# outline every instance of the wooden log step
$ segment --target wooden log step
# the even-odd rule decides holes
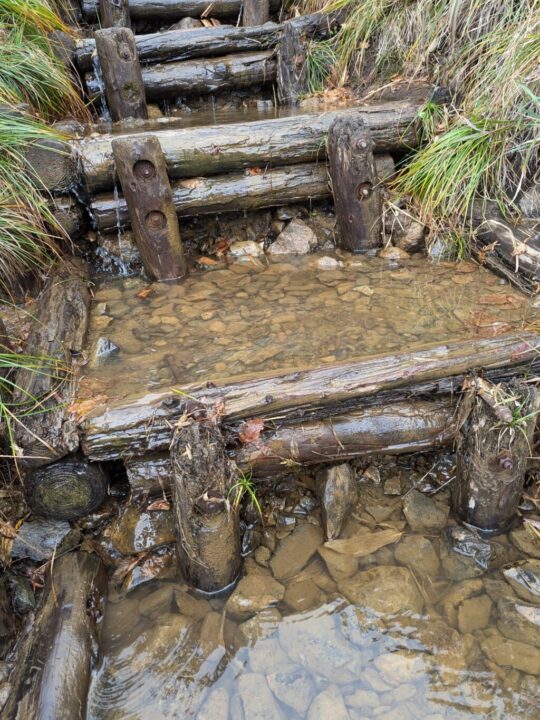
[[[136,46],[141,64],[164,62],[184,61],[196,58],[218,56],[227,54],[267,50],[277,45],[283,32],[283,27],[289,24],[301,29],[306,35],[326,36],[334,25],[334,17],[324,14],[316,13],[311,15],[302,16],[280,24],[270,22],[250,27],[222,26],[189,30],[173,30],[139,35],[135,36]],[[93,71],[93,56],[96,50],[96,43],[92,37],[79,40],[74,54],[74,59],[80,72]]]
[[[98,556],[78,552],[66,554],[56,559],[50,569],[40,605],[33,623],[29,623],[26,633],[19,642],[16,666],[10,678],[11,691],[1,716],[6,720],[75,720],[86,717],[86,706],[92,671],[96,664],[96,631],[95,622],[98,615],[99,601],[105,586],[105,574],[102,570]]]
[[[330,415],[341,414],[335,407],[342,403],[380,397],[394,401],[427,392],[447,394],[458,391],[466,374],[478,369],[506,369],[518,365],[517,374],[529,370],[532,362],[537,359],[540,346],[540,334],[523,332],[491,338],[456,342],[415,351],[397,353],[297,372],[227,383],[207,388],[206,383],[182,387],[182,396],[170,391],[151,393],[96,409],[81,423],[82,449],[93,460],[119,459],[127,455],[134,457],[169,448],[172,429],[187,408],[200,403],[207,407],[214,407],[218,402],[223,420],[228,421],[260,416],[264,421],[297,417],[298,413],[319,412],[324,416],[324,410],[331,407]]]
[[[37,373],[26,370],[18,370],[15,379],[17,388],[14,393],[14,401],[29,409],[38,401],[38,411],[25,416],[22,424],[15,425],[15,442],[22,452],[20,460],[26,467],[36,467],[53,462],[76,450],[79,442],[75,421],[71,418],[68,407],[75,399],[84,343],[88,325],[90,301],[88,270],[85,263],[76,259],[62,261],[51,275],[38,299],[32,325],[25,349],[25,354],[46,358],[44,372]]]
[[[237,19],[240,15],[242,4],[242,0],[199,0],[129,0],[129,8],[131,20],[167,21],[174,22],[185,17],[200,17],[210,9],[210,16],[218,18],[227,17]],[[82,9],[83,17],[88,21],[94,21],[98,18],[99,0],[82,0]],[[276,12],[281,7],[281,0],[270,0],[270,5],[272,12]]]
[[[151,65],[142,69],[142,78],[147,102],[151,102],[189,95],[203,95],[222,91],[272,83],[276,76],[276,63],[272,51],[259,51],[257,52],[238,53],[215,58],[202,58],[185,61]],[[90,99],[95,102],[101,95],[101,88],[94,75],[89,73],[85,77],[87,91]]]

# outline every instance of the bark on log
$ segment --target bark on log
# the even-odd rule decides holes
[[[226,384],[216,387],[191,384],[181,389],[209,409],[222,402],[224,421],[258,416],[267,421],[289,418],[332,407],[331,415],[341,414],[336,408],[339,403],[356,402],[364,398],[383,398],[394,401],[429,393],[450,394],[459,390],[466,374],[477,369],[505,369],[521,365],[516,374],[529,371],[540,347],[540,335],[524,332],[517,335],[508,335],[448,344],[415,351],[392,354],[336,365]],[[168,448],[171,440],[171,428],[182,416],[187,403],[173,392],[159,392],[110,404],[106,408],[96,409],[84,421],[81,429],[83,450],[88,457],[95,460],[117,459],[126,456],[136,457]]]
[[[210,94],[215,92],[270,83],[275,79],[276,65],[271,51],[262,51],[227,55],[219,57],[151,65],[142,69],[142,81],[147,101],[151,102],[181,96],[197,94]],[[91,100],[97,100],[101,91],[94,75],[88,74],[85,79],[87,91]],[[108,87],[106,78],[104,86]],[[130,117],[141,117],[132,114]],[[105,79],[105,70],[102,71]]]
[[[270,8],[270,4],[269,0],[243,0],[242,19],[242,24],[245,26],[255,26],[264,24],[269,20]]]
[[[28,504],[34,513],[43,517],[64,520],[75,520],[97,509],[103,502],[107,494],[108,484],[107,478],[100,465],[81,460],[65,459],[59,462],[37,469],[26,478],[25,489]]]
[[[225,452],[224,440],[219,427],[214,421],[204,419],[199,422],[194,421],[176,431],[171,446],[171,456],[174,506],[177,520],[178,534],[178,550],[182,566],[188,580],[199,590],[209,593],[219,592],[232,585],[239,576],[241,564],[240,539],[238,511],[228,501],[229,492],[234,483],[234,467]]]
[[[277,428],[270,428],[261,433],[260,442],[241,445],[229,450],[229,455],[244,472],[252,471],[254,478],[289,472],[293,467],[336,462],[376,454],[400,454],[435,449],[450,443],[455,435],[454,416],[456,402],[450,396],[432,401],[414,400],[366,406],[322,419],[287,423]],[[161,494],[168,491],[171,484],[172,468],[169,456],[165,453],[150,455],[127,461],[126,468],[132,492],[135,496]]]
[[[85,209],[73,196],[67,195],[52,198],[50,205],[51,211],[56,221],[64,232],[66,237],[72,240],[78,240],[87,228],[88,222],[88,217]]]
[[[241,10],[242,0],[214,0],[210,4],[209,0],[129,0],[130,17],[135,20],[177,21],[184,17],[198,17],[204,14],[210,6],[211,10],[210,15],[217,18],[228,17],[238,18]],[[82,0],[82,10],[84,18],[89,21],[94,21],[97,17],[99,0]],[[271,0],[271,8],[273,12],[279,9],[282,0]]]
[[[478,226],[474,243],[474,251],[479,261],[503,277],[520,290],[528,294],[534,294],[540,292],[540,222],[536,220],[524,220],[521,226],[516,226],[501,219],[487,219]]]
[[[518,382],[493,386],[482,392],[472,380],[470,389],[465,397],[458,421],[459,429],[457,440],[457,471],[452,493],[454,511],[462,521],[489,535],[494,535],[506,532],[516,517],[523,490],[527,461],[530,456],[540,403],[540,392],[535,388]],[[517,425],[512,410],[517,408],[521,419]],[[518,400],[505,405],[503,400],[514,397]],[[504,418],[503,410],[509,416]]]
[[[315,114],[309,114],[243,123],[226,124],[193,128],[156,130],[154,123],[147,132],[139,124],[134,131],[83,139],[72,143],[73,152],[78,158],[81,176],[72,172],[71,183],[84,182],[90,194],[114,188],[115,173],[112,145],[112,139],[143,136],[149,132],[158,138],[166,159],[170,178],[205,176],[233,171],[248,167],[314,162],[326,158],[326,136],[333,120],[339,116],[362,117],[372,133],[376,152],[384,152],[413,147],[417,142],[416,121],[419,103],[398,102],[374,106],[366,106]]]
[[[50,359],[52,365],[41,374],[22,369],[17,373],[15,381],[18,388],[14,394],[14,401],[20,403],[22,407],[32,407],[35,398],[41,401],[39,409],[44,411],[24,417],[24,425],[17,424],[15,428],[15,441],[24,453],[20,460],[28,467],[36,467],[53,462],[78,449],[79,441],[75,420],[70,416],[68,407],[75,399],[82,351],[88,324],[90,303],[88,271],[84,262],[73,259],[62,263],[50,276],[43,291],[37,301],[37,308],[25,350],[26,354]]]
[[[113,121],[118,121],[128,118],[140,118],[144,119],[148,117],[144,86],[133,33],[129,28],[109,28],[95,32],[96,47],[103,78],[108,107]],[[101,98],[101,89],[97,90]]]
[[[135,36],[136,46],[141,63],[182,61],[199,58],[270,49],[277,45],[284,26],[290,24],[302,30],[306,35],[322,37],[327,37],[335,24],[337,19],[332,15],[316,13],[295,18],[283,24],[272,23],[251,27],[222,26],[189,30],[172,30]],[[74,55],[75,62],[80,72],[93,71],[92,57],[95,52],[95,39],[83,39],[78,42]]]
[[[100,24],[102,28],[119,27],[131,28],[128,0],[99,0],[99,12]]]
[[[77,179],[77,166],[75,153],[71,143],[61,140],[48,139],[36,141],[30,144],[24,153],[26,164],[39,183],[47,190],[62,193],[69,192]]]
[[[338,118],[331,126],[328,141],[328,149],[329,163],[336,214],[339,230],[339,244],[343,249],[353,252],[366,252],[381,245],[382,237],[382,198],[380,190],[377,186],[375,163],[373,153],[373,142],[371,135],[362,120]]]
[[[127,207],[135,241],[141,255],[146,272],[152,280],[168,280],[180,278],[186,274],[186,266],[175,209],[164,156],[157,138],[152,136],[143,138],[113,140],[113,151],[117,170],[127,203]]]
[[[308,51],[306,34],[298,27],[288,24],[283,28],[278,48],[277,74],[278,97],[281,104],[288,104],[295,105],[302,96],[308,93],[308,84],[307,51]]]
[[[97,665],[95,620],[97,615],[99,598],[104,589],[105,581],[97,556],[80,553],[69,553],[57,559],[52,566],[42,598],[42,602],[35,619],[19,642],[16,666],[10,678],[11,692],[1,716],[6,720],[84,720],[92,669]]]

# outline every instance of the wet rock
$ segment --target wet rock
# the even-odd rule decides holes
[[[336,552],[324,546],[318,548],[319,554],[323,559],[332,578],[337,582],[352,576],[358,571],[358,559],[355,557]]]
[[[504,568],[502,572],[507,581],[519,597],[533,604],[540,604],[540,560],[529,560],[517,563],[509,567]]]
[[[412,490],[406,497],[403,503],[403,511],[409,525],[414,532],[419,533],[426,533],[437,532],[446,526],[449,509],[443,510],[436,504],[434,500],[424,495],[417,490]]]
[[[317,244],[317,238],[314,232],[300,219],[296,219],[291,221],[272,244],[267,251],[270,255],[279,255],[288,254],[301,255],[309,253]]]
[[[192,654],[196,637],[194,620],[183,615],[170,613],[161,616],[154,625],[139,635],[130,648],[130,671],[134,674],[147,672],[154,665],[166,661],[170,662],[173,656],[178,668],[189,659]]]
[[[384,482],[384,494],[392,496],[400,496],[402,493],[401,480],[401,476],[399,473],[395,473],[388,478]]]
[[[506,638],[494,629],[486,630],[484,635],[480,640],[482,650],[489,659],[501,667],[512,667],[519,671],[533,675],[540,676],[540,650],[528,644]]]
[[[396,545],[394,553],[397,562],[408,567],[420,575],[427,575],[433,578],[438,575],[440,568],[440,561],[433,544],[429,539],[421,535],[407,535]]]
[[[302,570],[323,542],[323,533],[320,527],[309,524],[303,524],[296,527],[287,537],[280,541],[270,561],[270,567],[277,581],[290,579]]]
[[[275,672],[272,673],[267,676],[267,681],[270,688],[279,701],[291,708],[302,717],[303,717],[315,695],[315,688],[312,681],[305,669],[300,666],[292,665],[288,665]]]
[[[199,646],[198,650],[202,657],[207,658],[219,648],[223,651],[217,654],[217,660],[225,653],[225,646],[223,629],[224,627],[224,619],[222,614],[217,612],[210,612],[205,617],[201,626],[199,638]]]
[[[400,260],[409,259],[410,257],[409,253],[402,249],[391,245],[389,245],[384,248],[378,252],[378,257],[387,260]]]
[[[28,558],[37,562],[48,560],[52,557],[53,553],[57,555],[68,551],[77,546],[80,541],[80,530],[72,529],[67,521],[49,520],[35,517],[31,522],[24,522],[18,531],[17,536],[14,540],[10,555],[15,559]]]
[[[346,696],[345,700],[348,707],[359,709],[359,710],[374,709],[378,707],[380,703],[379,699],[379,695],[375,692],[368,690],[359,689],[350,695]]]
[[[416,619],[413,629],[408,629],[406,633],[406,643],[422,653],[421,657],[426,666],[437,673],[443,683],[450,685],[458,684],[462,678],[462,673],[469,667],[469,655],[470,647],[464,638],[472,636],[463,636],[456,630],[448,626],[444,621],[434,618],[428,620]]]
[[[533,558],[540,559],[540,538],[535,535],[525,527],[510,531],[510,538],[515,547],[526,555],[527,555]]]
[[[326,537],[333,540],[339,536],[344,522],[357,498],[355,475],[353,470],[349,464],[344,463],[340,465],[322,469],[316,476],[316,489],[321,505],[323,525]]]
[[[253,241],[239,241],[234,243],[229,247],[228,254],[233,257],[255,257],[265,254],[261,244]]]
[[[277,631],[281,618],[281,614],[276,608],[267,608],[249,619],[238,626],[235,636],[235,644],[239,647],[247,646],[250,647],[259,641],[272,637]]]
[[[391,614],[406,612],[420,613],[423,608],[424,602],[413,576],[409,569],[395,566],[379,566],[359,573],[338,583],[338,588],[347,598],[351,602],[376,613]]]
[[[291,610],[297,612],[305,611],[319,606],[325,602],[326,598],[324,592],[314,583],[312,579],[305,579],[301,580],[293,580],[287,586],[284,596],[284,601]]]
[[[170,583],[162,583],[156,590],[146,595],[140,600],[138,609],[141,615],[152,616],[156,617],[162,614],[171,612],[172,608],[174,589],[174,585]]]
[[[113,341],[108,338],[102,336],[98,338],[95,349],[94,354],[95,359],[99,361],[105,358],[118,353],[120,349]]]
[[[343,697],[340,690],[336,685],[332,685],[319,694],[312,703],[309,709],[307,716],[307,720],[321,720],[324,718],[332,718],[332,720],[350,720],[350,716],[345,704]]]
[[[242,701],[243,709],[246,719],[253,720],[284,720],[284,716],[279,707],[269,687],[265,677],[261,674],[253,673],[243,673],[238,679],[238,690]]]
[[[271,557],[271,551],[268,547],[264,546],[259,546],[255,551],[254,558],[258,564],[265,568],[269,566],[269,562]]]
[[[523,602],[516,602],[502,597],[497,603],[497,607],[499,616],[498,627],[502,634],[510,639],[533,645],[540,649],[540,608],[534,605],[530,605]]]
[[[189,17],[184,17],[179,21],[170,26],[169,30],[192,30],[199,29],[203,27],[203,23],[199,20],[195,18]]]
[[[226,688],[215,688],[206,696],[196,716],[196,720],[228,720],[229,714],[229,694]]]
[[[425,667],[422,658],[413,655],[409,655],[404,652],[384,653],[375,658],[374,662],[375,666],[380,673],[383,680],[390,685],[399,685],[420,679],[425,674]]]
[[[336,259],[330,256],[325,256],[314,259],[315,264],[319,269],[328,270],[334,270],[338,268],[343,266],[343,262]]]
[[[465,579],[478,577],[484,574],[487,569],[491,556],[491,550],[490,543],[479,538],[477,534],[465,528],[450,528],[441,536],[441,550],[440,555],[443,569],[447,576],[453,580],[460,581]]]
[[[276,671],[276,668],[284,667],[290,663],[289,659],[276,638],[270,638],[259,640],[250,650],[249,655],[249,667],[253,672],[260,673],[267,675]]]
[[[144,558],[127,574],[122,584],[122,589],[128,592],[144,584],[160,579],[169,579],[177,574],[176,563],[176,547],[170,546],[161,546],[148,555],[145,554]]]
[[[19,575],[12,573],[7,573],[7,582],[9,590],[12,607],[15,613],[19,615],[24,615],[34,608],[36,604],[36,599],[29,580]]]
[[[470,598],[462,602],[458,609],[457,618],[459,631],[463,634],[469,633],[486,628],[488,626],[492,607],[492,602],[488,596],[484,594],[477,597]]]
[[[302,209],[296,206],[280,206],[276,211],[276,216],[278,220],[282,221],[286,221],[291,220],[297,217],[302,213]]]
[[[136,505],[129,505],[120,517],[112,523],[108,531],[113,547],[117,552],[126,555],[139,553],[172,542],[176,541],[176,526],[173,511],[147,511],[139,509]]]
[[[451,588],[446,594],[441,604],[443,613],[452,627],[457,627],[457,615],[459,605],[472,596],[480,594],[484,587],[483,581],[479,579],[472,579],[463,581]]]
[[[182,588],[174,588],[174,605],[179,612],[184,615],[196,619],[200,619],[205,617],[210,611],[211,607],[208,601],[202,598],[195,597]]]
[[[276,604],[283,599],[285,591],[285,587],[269,575],[257,574],[249,574],[240,580],[237,586],[229,598],[225,606],[228,613],[238,619],[245,619],[266,608]]]
[[[392,205],[385,214],[385,233],[390,235],[395,246],[409,253],[421,250],[424,246],[425,228],[424,224],[416,220],[409,214],[395,205]]]

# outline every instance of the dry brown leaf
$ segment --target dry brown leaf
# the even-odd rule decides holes
[[[264,430],[264,421],[260,418],[251,418],[243,423],[239,433],[239,440],[243,443],[255,443],[259,441],[261,432]]]
[[[191,178],[180,181],[180,185],[187,189],[196,189],[204,185],[204,179],[198,178]]]
[[[455,285],[456,284],[461,285],[465,285],[474,282],[474,278],[467,274],[464,274],[460,275],[455,275],[451,278]]]
[[[219,261],[215,259],[208,257],[202,257],[197,260],[198,265],[199,264],[205,266],[214,266],[219,264]]]
[[[247,168],[246,169],[246,173],[251,176],[255,176],[260,175],[263,173],[263,169],[256,167],[249,167]]]
[[[104,394],[100,394],[88,399],[77,401],[68,407],[68,411],[74,415],[79,423],[82,420],[93,410],[100,405],[106,402],[108,398],[108,396]]]
[[[509,304],[515,306],[519,306],[520,302],[514,295],[495,293],[483,296],[479,299],[479,303],[485,305],[505,305]]]
[[[17,536],[17,530],[10,524],[0,519],[0,535],[6,538],[13,539]]]
[[[146,299],[151,295],[154,293],[154,289],[152,287],[148,286],[140,290],[136,295],[139,299]]]
[[[352,556],[353,557],[365,557],[372,554],[384,546],[397,542],[401,537],[403,533],[390,529],[372,532],[361,532],[348,539],[329,540],[325,544],[326,547],[338,553]]]
[[[169,502],[165,499],[159,499],[152,502],[148,505],[146,509],[150,512],[155,511],[166,511],[170,510],[171,506]]]

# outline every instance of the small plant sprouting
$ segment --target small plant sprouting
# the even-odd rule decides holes
[[[230,488],[228,492],[227,499],[230,500],[232,495],[231,506],[237,511],[245,496],[247,496],[249,500],[257,510],[261,518],[263,517],[261,505],[257,497],[256,487],[254,481],[253,481],[252,470],[245,473],[240,470],[237,480]]]

